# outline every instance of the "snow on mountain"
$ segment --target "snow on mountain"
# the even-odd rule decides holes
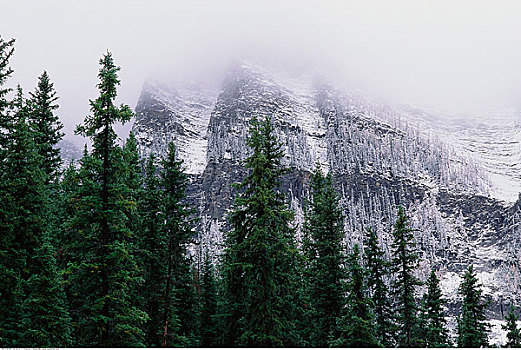
[[[230,68],[219,88],[190,83],[171,83],[148,81],[144,86],[136,109],[137,115],[133,128],[143,157],[152,152],[162,155],[168,142],[174,140],[190,174],[189,199],[199,214],[198,243],[191,250],[197,255],[206,248],[215,256],[220,253],[223,231],[227,229],[226,216],[233,202],[235,191],[232,184],[240,181],[245,174],[241,162],[250,152],[246,144],[249,120],[253,117],[271,116],[285,153],[284,164],[291,169],[281,183],[301,223],[308,191],[310,171],[318,161],[332,174],[344,210],[347,247],[362,242],[362,235],[369,225],[376,229],[385,251],[389,254],[392,227],[398,206],[404,206],[410,215],[422,263],[417,272],[424,280],[432,267],[439,273],[444,291],[449,299],[449,312],[453,320],[459,304],[457,293],[458,279],[469,264],[473,264],[484,286],[485,295],[492,300],[488,318],[499,321],[511,300],[520,301],[519,257],[521,252],[521,203],[511,204],[499,199],[514,199],[504,181],[514,184],[519,162],[515,162],[519,138],[517,124],[499,120],[485,124],[474,121],[467,130],[461,121],[446,122],[436,115],[408,107],[390,105],[362,94],[321,83],[309,76],[291,76],[283,72],[275,72],[250,63],[237,63]]]
[[[510,202],[516,201],[521,190],[521,111],[511,108],[487,108],[470,113],[449,115],[442,113],[437,115],[407,106],[401,106],[400,109],[410,122],[425,133],[429,133],[443,139],[446,144],[451,146],[461,154],[465,155],[481,166],[486,173],[491,185],[490,194],[496,198]]]
[[[180,157],[185,160],[186,172],[190,174],[199,174],[204,170],[206,163],[207,144],[206,133],[211,112],[217,96],[218,91],[207,85],[200,86],[194,83],[178,84],[153,81],[146,81],[136,109],[136,118],[133,130],[136,134],[142,155],[147,156],[153,152],[158,156],[164,153],[165,147],[169,142],[173,141],[178,149]]]

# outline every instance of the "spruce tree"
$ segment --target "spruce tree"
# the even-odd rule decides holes
[[[74,346],[96,345],[99,340],[95,339],[96,329],[93,319],[98,311],[94,308],[99,299],[101,264],[99,254],[99,219],[100,205],[99,196],[100,190],[99,175],[100,161],[89,153],[85,144],[82,158],[78,162],[78,169],[71,163],[65,172],[61,185],[64,207],[62,214],[65,219],[61,241],[63,248],[63,255],[64,285],[71,317]]]
[[[6,346],[12,344],[7,334],[8,330],[7,320],[9,307],[12,307],[15,289],[18,280],[16,270],[13,269],[13,263],[11,255],[12,239],[12,228],[8,224],[12,219],[9,206],[10,198],[9,180],[5,173],[9,170],[6,163],[7,153],[6,149],[12,127],[12,117],[10,107],[11,102],[6,98],[11,89],[3,87],[13,71],[9,66],[9,61],[14,51],[14,39],[5,41],[0,35],[0,199],[0,224],[0,261],[0,290],[0,344]]]
[[[374,315],[372,312],[372,302],[367,293],[365,282],[366,270],[360,265],[360,253],[359,246],[355,244],[353,251],[348,258],[349,281],[348,288],[349,293],[346,314],[339,326],[341,331],[340,339],[332,342],[333,346],[358,347],[376,347],[380,345],[375,334],[374,319]]]
[[[312,346],[327,347],[329,337],[337,338],[339,334],[336,327],[346,300],[344,295],[343,284],[347,274],[343,267],[345,260],[343,241],[345,235],[343,227],[343,215],[338,203],[339,197],[332,185],[332,178],[330,174],[324,176],[319,166],[313,172],[311,179],[311,200],[309,208],[306,213],[303,230],[305,239],[303,245],[307,262],[306,276],[309,282],[309,294],[308,299],[311,305],[311,318],[312,326],[310,338]]]
[[[190,217],[193,211],[186,203],[185,196],[188,180],[182,169],[183,160],[177,160],[175,144],[169,143],[166,157],[162,160],[161,185],[163,191],[162,198],[162,203],[165,220],[164,226],[166,242],[166,261],[167,271],[166,278],[163,284],[165,285],[164,294],[162,298],[163,322],[162,346],[196,346],[197,334],[196,323],[193,316],[195,312],[196,302],[192,274],[191,262],[187,254],[187,246],[191,241],[193,234],[192,228],[193,223]]]
[[[460,316],[458,317],[457,336],[457,343],[458,347],[470,347],[474,348],[483,347],[488,347],[488,337],[487,333],[490,327],[486,319],[485,312],[489,302],[482,301],[482,291],[472,265],[471,264],[465,272],[462,283],[460,284],[459,293],[463,297]]]
[[[208,252],[206,252],[204,258],[200,287],[201,291],[200,298],[200,332],[201,340],[199,345],[202,347],[210,347],[218,345],[217,340],[219,330],[217,327],[218,297],[217,292],[217,281],[214,268],[209,256]]]
[[[138,308],[134,296],[138,286],[142,281],[135,259],[135,233],[130,229],[126,214],[128,189],[122,171],[122,152],[115,142],[117,137],[113,129],[113,123],[129,121],[133,114],[127,105],[117,106],[113,103],[117,95],[117,87],[120,83],[117,73],[120,68],[115,66],[111,53],[107,53],[100,59],[99,82],[98,87],[100,94],[98,98],[90,101],[91,113],[76,129],[77,133],[92,139],[93,153],[85,157],[82,164],[79,201],[82,207],[71,226],[75,230],[76,240],[75,248],[78,259],[69,271],[74,273],[74,294],[83,301],[79,305],[79,312],[76,331],[81,346],[138,346],[143,344],[143,333],[141,326],[147,318],[147,314]]]
[[[54,257],[55,251],[51,243],[51,231],[49,216],[51,204],[49,190],[45,184],[46,175],[42,166],[43,161],[35,142],[36,136],[29,122],[30,108],[19,87],[13,105],[13,121],[5,151],[6,157],[5,161],[6,169],[1,176],[5,188],[4,206],[9,214],[7,219],[2,225],[4,236],[9,242],[3,245],[2,257],[10,259],[10,264],[3,264],[7,269],[2,271],[9,273],[3,281],[10,288],[3,296],[9,304],[5,310],[9,321],[4,323],[6,332],[2,336],[2,341],[13,346],[66,346],[70,344],[70,325],[66,302],[61,281]]]
[[[63,126],[58,117],[54,113],[58,106],[55,102],[58,98],[52,82],[45,70],[39,78],[36,90],[30,94],[31,109],[30,118],[31,124],[35,133],[35,141],[38,152],[42,158],[42,166],[47,178],[45,183],[52,183],[56,182],[60,170],[61,162],[60,151],[56,146],[64,135],[61,131]]]
[[[161,207],[162,192],[154,154],[150,154],[146,162],[143,193],[143,197],[139,204],[139,215],[142,221],[142,227],[140,239],[140,258],[143,269],[144,282],[141,289],[143,300],[144,309],[148,314],[150,318],[145,325],[145,337],[147,346],[157,347],[161,345],[163,330],[163,321],[164,319],[162,310],[163,304],[161,301],[164,296],[164,284],[167,274],[167,238],[164,228],[164,214]]]
[[[521,347],[521,333],[517,323],[518,319],[519,321],[519,316],[515,314],[515,310],[513,304],[511,304],[509,312],[505,319],[507,323],[501,326],[503,330],[507,331],[507,341],[504,346],[511,348],[516,348]]]
[[[420,327],[422,333],[424,333],[427,347],[451,347],[443,306],[446,302],[442,295],[442,292],[439,285],[439,280],[434,270],[432,270],[430,275],[426,282],[427,286],[427,292],[424,296],[424,306],[426,313],[427,322],[426,327]]]
[[[367,271],[367,286],[369,293],[374,305],[373,311],[375,315],[375,333],[379,343],[382,345],[389,347],[393,345],[392,339],[393,329],[393,325],[392,308],[388,293],[388,287],[384,280],[389,273],[389,262],[384,259],[384,254],[378,242],[378,237],[374,229],[370,228],[366,229],[364,256],[365,267]]]
[[[38,272],[33,274],[27,281],[27,286],[26,297],[22,304],[22,314],[20,315],[22,320],[21,335],[21,345],[32,347],[68,347],[72,345],[71,332],[71,320],[69,316],[68,306],[61,276],[56,260],[58,253],[51,244],[48,238],[44,238],[43,243],[37,248],[36,255],[34,259]]]
[[[18,304],[12,297],[17,296],[24,298],[26,280],[35,272],[32,260],[38,246],[38,239],[42,237],[42,229],[45,225],[43,219],[45,200],[43,182],[43,173],[40,167],[40,160],[35,150],[32,134],[27,122],[28,112],[27,104],[20,86],[18,86],[16,95],[11,105],[12,120],[4,150],[4,171],[0,174],[2,187],[2,211],[5,216],[0,227],[2,231],[2,272],[6,273],[2,280],[7,289],[2,292],[2,300],[8,301],[6,307],[0,312],[10,312],[10,307]],[[16,288],[18,293],[12,294]],[[19,336],[18,334],[10,333],[14,336]]]
[[[141,230],[142,224],[138,211],[139,203],[143,196],[142,185],[142,167],[138,151],[137,141],[133,132],[131,131],[123,147],[122,152],[123,161],[121,171],[127,192],[125,196],[126,203],[125,208],[125,214],[128,220],[128,226],[131,231],[136,233]]]
[[[28,115],[27,103],[23,95],[22,89],[18,87],[16,96],[11,105],[11,112],[12,118],[8,136],[2,150],[5,157],[3,161],[4,170],[0,173],[1,195],[2,200],[0,204],[2,216],[0,254],[0,264],[2,276],[1,298],[2,302],[0,325],[2,333],[0,337],[3,344],[13,346],[21,344],[20,334],[21,320],[19,309],[26,297],[26,282],[37,270],[33,260],[46,225],[45,218],[45,189],[43,185],[44,176],[40,166],[41,162],[34,146],[34,138],[27,121]]]
[[[397,313],[396,323],[397,327],[397,341],[399,346],[404,347],[412,347],[418,345],[416,335],[418,318],[417,317],[418,305],[415,299],[415,295],[416,287],[422,284],[414,275],[414,271],[418,264],[418,256],[416,253],[413,231],[409,226],[409,221],[402,207],[399,207],[397,220],[394,226],[393,234],[392,251],[393,256],[391,268],[396,277],[392,287],[395,300],[395,310]]]
[[[14,39],[6,40],[0,36],[0,151],[5,148],[12,119],[10,114],[9,107],[11,102],[7,99],[7,95],[13,89],[4,87],[4,85],[13,72],[9,65],[9,61],[14,53],[14,45],[15,41]]]
[[[280,190],[280,179],[285,170],[281,164],[283,153],[275,135],[271,121],[268,117],[262,121],[252,118],[247,144],[254,152],[244,161],[249,173],[238,187],[240,192],[230,218],[231,230],[226,233],[223,265],[225,308],[227,312],[224,328],[225,336],[224,345],[231,346],[236,345],[269,347],[273,346],[292,345],[295,328],[293,316],[294,305],[291,294],[296,290],[295,274],[297,273],[296,258],[297,253],[294,242],[294,230],[290,225],[294,215],[288,208],[284,196]]]

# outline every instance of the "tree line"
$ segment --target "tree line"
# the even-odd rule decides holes
[[[414,275],[419,262],[413,235],[406,212],[400,207],[392,232],[391,258],[385,258],[377,233],[369,227],[362,245],[348,251],[345,244],[344,217],[330,173],[326,175],[318,165],[311,175],[311,193],[299,242],[293,216],[279,182],[287,170],[282,165],[283,152],[269,118],[251,120],[247,144],[252,154],[243,162],[248,174],[236,188],[237,196],[228,220],[223,250],[216,265],[206,251],[200,264],[195,264],[188,253],[196,225],[196,211],[185,201],[188,179],[183,170],[183,162],[177,158],[175,145],[170,142],[166,156],[140,159],[136,139],[132,132],[121,147],[112,125],[127,122],[134,116],[128,105],[116,105],[119,69],[108,51],[100,60],[98,97],[90,101],[90,113],[76,129],[76,133],[92,139],[79,162],[63,165],[57,143],[63,138],[62,125],[56,114],[57,94],[47,72],[43,72],[34,91],[26,95],[20,87],[11,95],[5,83],[13,72],[8,63],[14,51],[14,40],[0,40],[0,345],[4,347],[63,347],[216,346],[395,347],[487,347],[489,327],[485,315],[487,304],[472,265],[465,271],[459,291],[462,300],[455,340],[451,338],[447,325],[445,301],[435,270],[423,283]],[[518,347],[521,338],[513,306],[506,320],[508,346]],[[425,283],[425,292],[419,297],[419,287]]]

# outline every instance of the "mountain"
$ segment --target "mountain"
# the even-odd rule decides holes
[[[319,163],[332,174],[345,213],[346,243],[349,248],[361,241],[365,227],[375,227],[387,253],[391,240],[391,232],[398,206],[404,206],[410,215],[422,262],[417,274],[422,280],[426,279],[432,266],[439,272],[443,290],[449,301],[452,328],[459,305],[457,290],[464,269],[470,264],[474,265],[487,297],[492,299],[488,315],[494,326],[493,334],[497,341],[504,335],[499,326],[512,299],[519,303],[520,272],[518,259],[520,247],[519,221],[521,202],[510,203],[494,197],[494,185],[490,179],[490,165],[458,145],[457,134],[447,127],[436,135],[436,116],[411,108],[395,107],[353,91],[339,89],[308,76],[293,76],[280,72],[274,72],[253,64],[237,63],[230,68],[219,87],[197,83],[149,81],[145,83],[136,108],[136,118],[133,128],[143,157],[150,153],[163,154],[166,144],[171,140],[175,142],[190,178],[189,199],[199,212],[198,244],[191,248],[196,257],[203,247],[208,247],[217,257],[222,241],[222,232],[226,230],[226,215],[233,203],[234,191],[232,184],[240,181],[245,173],[240,162],[250,153],[245,143],[250,117],[271,116],[285,153],[284,164],[291,169],[282,184],[296,213],[296,225],[302,224],[305,203],[309,195],[310,170]]]
[[[73,161],[81,159],[83,155],[82,149],[75,144],[72,140],[66,138],[60,141],[57,146],[60,150],[60,155],[62,159],[63,163],[63,167],[66,167]]]

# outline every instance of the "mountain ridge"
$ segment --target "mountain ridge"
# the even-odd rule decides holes
[[[203,86],[146,82],[135,111],[137,115],[133,128],[142,157],[154,152],[161,155],[170,140],[177,144],[179,158],[184,159],[191,183],[187,193],[200,218],[197,238],[200,244],[191,248],[196,257],[205,246],[217,257],[222,241],[222,233],[226,228],[226,214],[229,210],[235,193],[232,184],[240,181],[245,173],[240,163],[250,152],[245,143],[250,117],[271,116],[285,155],[282,163],[291,169],[282,181],[282,190],[288,194],[291,208],[296,212],[296,224],[302,223],[305,204],[308,197],[309,173],[317,162],[332,173],[335,185],[340,194],[345,216],[346,242],[348,247],[360,242],[366,226],[373,226],[378,231],[380,240],[388,254],[391,228],[399,205],[404,206],[410,214],[422,261],[418,274],[425,275],[433,267],[439,272],[445,293],[449,295],[452,324],[458,303],[455,293],[459,276],[469,263],[473,263],[489,297],[493,300],[488,317],[495,322],[494,335],[499,338],[502,333],[499,328],[506,303],[519,295],[518,232],[519,203],[510,204],[490,196],[490,185],[484,170],[466,156],[462,156],[436,138],[427,138],[418,130],[408,125],[407,116],[380,102],[374,103],[365,97],[321,83],[307,77],[303,79],[280,76],[254,65],[237,63],[228,72],[220,89],[207,89]]]

